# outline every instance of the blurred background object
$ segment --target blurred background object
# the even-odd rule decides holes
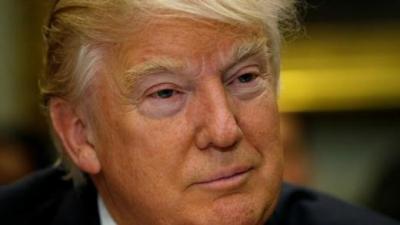
[[[34,161],[32,155],[32,153],[21,144],[17,142],[12,142],[0,140],[0,184],[6,184],[18,179],[29,173],[35,169],[34,165]]]
[[[295,39],[286,41],[282,50],[282,66],[280,105],[282,112],[282,132],[286,158],[285,171],[285,179],[291,182],[315,188],[354,203],[374,208],[395,218],[399,218],[398,170],[399,158],[394,157],[400,150],[400,0],[308,0],[299,3],[306,6],[300,8],[301,17],[304,21],[304,31]],[[55,160],[55,153],[50,141],[46,121],[40,111],[38,98],[37,78],[42,71],[42,43],[41,31],[46,9],[51,0],[41,1],[30,1],[17,0],[0,2],[0,183],[8,183],[34,170],[47,166]]]
[[[20,130],[10,127],[6,129],[0,129],[0,185],[9,183],[21,178],[27,174],[39,169],[46,167],[53,162],[54,152],[50,151],[50,142],[44,134],[41,135],[37,133],[37,130],[28,130],[26,127],[24,130]]]

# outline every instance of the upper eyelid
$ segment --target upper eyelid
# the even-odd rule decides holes
[[[268,66],[267,59],[266,55],[259,53],[257,54],[251,55],[235,63],[227,70],[222,73],[222,76],[223,80],[229,79],[232,75],[233,76],[241,70],[247,67],[249,67],[254,66],[259,68],[260,72],[264,72],[267,70]]]
[[[160,83],[162,84],[157,84],[150,87],[146,89],[143,93],[144,96],[147,96],[155,93],[156,92],[167,89],[171,89],[180,92],[182,92],[182,89],[177,86],[176,84],[170,83]]]
[[[156,73],[147,75],[135,83],[135,86],[131,86],[129,90],[131,90],[130,93],[137,96],[141,96],[147,94],[145,93],[149,93],[149,90],[154,88],[154,87],[162,85],[164,86],[169,84],[172,87],[185,87],[188,85],[180,78],[179,74],[168,72],[164,73]]]

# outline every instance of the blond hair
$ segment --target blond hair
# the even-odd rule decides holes
[[[238,26],[248,26],[261,25],[269,40],[269,47],[272,53],[274,70],[279,74],[279,63],[280,30],[290,28],[293,23],[285,23],[292,19],[295,14],[294,5],[294,0],[58,0],[54,4],[50,13],[48,24],[45,28],[44,34],[47,46],[46,63],[46,71],[40,80],[40,88],[44,107],[48,110],[47,106],[50,99],[54,97],[60,97],[74,103],[78,103],[94,76],[101,63],[104,52],[101,47],[107,44],[117,42],[134,30],[143,18],[150,18],[158,16],[171,17],[177,15],[200,20],[204,19],[217,21]],[[62,147],[59,143],[57,146],[66,163],[69,164],[71,174],[75,181],[82,181],[82,175],[76,167],[62,153]]]

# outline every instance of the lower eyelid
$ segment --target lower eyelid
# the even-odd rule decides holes
[[[149,98],[143,102],[142,103],[139,107],[140,110],[146,115],[150,117],[158,118],[171,116],[177,113],[181,110],[184,105],[186,100],[186,96],[185,95],[181,93],[171,97],[171,98],[162,99],[160,98]]]

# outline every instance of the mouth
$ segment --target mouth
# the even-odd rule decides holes
[[[214,191],[221,190],[234,189],[239,187],[246,183],[254,168],[252,167],[242,167],[240,168],[236,168],[228,170],[226,170],[216,173],[202,181],[198,182],[194,184],[202,188],[210,190],[216,190]]]

